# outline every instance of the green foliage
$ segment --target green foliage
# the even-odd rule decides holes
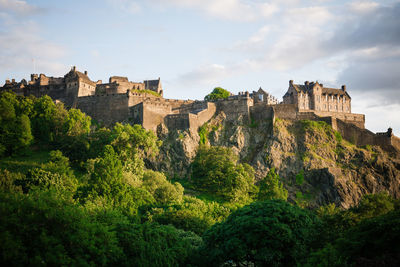
[[[359,224],[346,232],[343,238],[337,240],[336,245],[337,250],[343,255],[348,257],[353,262],[360,258],[369,259],[377,263],[382,261],[382,256],[386,255],[390,258],[391,254],[395,258],[400,252],[399,239],[400,241],[400,210],[395,210],[384,215],[364,220]],[[400,263],[399,259],[397,257],[397,264]]]
[[[171,224],[178,228],[193,232],[197,234],[201,234],[217,222],[220,222],[227,218],[231,211],[231,209],[216,202],[205,202],[194,197],[185,196],[183,203],[162,209],[157,208],[152,210],[149,219],[162,224]]]
[[[182,202],[184,187],[183,189],[182,185],[176,182],[172,184],[167,180],[164,174],[158,172],[152,171],[146,171],[143,176],[143,188],[145,189],[153,195],[156,202],[160,204],[160,205],[164,205]]]
[[[388,212],[388,208],[384,208],[379,204],[374,206],[375,213],[370,213],[371,210],[368,208],[367,216],[377,216],[363,219],[353,225],[340,228],[335,228],[340,231],[335,240],[332,240],[320,249],[311,254],[309,261],[309,266],[316,266],[312,263],[319,263],[319,266],[350,266],[355,262],[361,266],[368,266],[387,265],[395,266],[400,263],[397,256],[400,251],[398,244],[400,237],[400,230],[399,226],[400,220],[400,209],[395,209]],[[368,202],[367,206],[371,207],[372,202],[382,202],[382,196],[373,197],[369,196],[365,202]],[[350,211],[344,211],[342,212],[335,212],[334,216],[342,218],[350,214],[355,214]],[[324,225],[321,229],[326,230],[321,233],[322,238],[327,232],[333,229],[325,229],[328,224],[326,218],[323,217]],[[365,203],[360,205],[355,209],[363,209]],[[331,217],[329,222],[334,222]]]
[[[209,101],[212,100],[224,99],[228,98],[231,94],[230,92],[225,89],[224,89],[220,87],[215,87],[212,92],[206,96],[205,97],[204,99]]]
[[[9,172],[8,170],[4,170],[0,169],[0,192],[15,193],[20,192],[18,193],[22,193],[22,189],[21,185],[19,185],[21,180],[25,178],[22,174]]]
[[[4,266],[34,266],[38,265],[63,266],[184,266],[189,263],[195,250],[200,246],[202,239],[194,233],[177,229],[172,226],[167,226],[150,223],[138,224],[131,223],[129,218],[114,210],[88,210],[81,206],[77,205],[68,197],[59,195],[51,191],[36,192],[28,195],[0,193],[0,263]]]
[[[33,139],[31,131],[31,123],[29,117],[20,110],[19,105],[19,101],[15,94],[8,92],[4,92],[0,94],[0,157],[4,155],[10,155],[18,153],[25,150],[31,143]]]
[[[293,206],[284,201],[272,200],[273,201],[255,202],[238,210],[229,216],[225,222],[215,225],[203,235],[204,245],[200,252],[201,256],[205,262],[216,267],[226,262],[230,262],[237,266],[245,265],[262,266],[296,266],[303,262],[308,254],[311,245],[315,237],[315,225],[318,224],[318,219],[312,214],[295,206]]]
[[[67,112],[61,106],[57,107],[49,96],[43,96],[35,101],[33,108],[33,113],[31,114],[32,126],[32,131],[35,139],[44,143],[48,143],[53,142],[57,131],[62,131],[63,126],[64,118]]]
[[[359,204],[355,207],[349,210],[356,214],[360,217],[360,220],[368,218],[376,217],[387,213],[395,209],[395,201],[389,194],[385,192],[380,192],[382,193],[364,195]]]
[[[133,125],[116,123],[110,134],[110,143],[118,155],[124,166],[124,170],[132,172],[142,176],[143,172],[144,166],[143,158],[156,156],[158,154],[161,143],[152,131],[145,130],[141,125]]]
[[[200,127],[199,127],[198,131],[200,138],[199,144],[201,145],[205,145],[208,144],[208,137],[209,133],[208,129],[208,125],[206,122],[205,124]]]
[[[228,200],[246,200],[255,192],[256,188],[254,185],[254,170],[249,164],[238,164],[238,157],[231,148],[219,147],[212,147],[200,146],[192,164],[191,180],[197,189],[216,194]]]
[[[383,215],[394,210],[398,206],[398,201],[394,199],[386,193],[377,193],[379,194],[367,195],[363,197],[358,205],[347,210],[341,210],[336,208],[334,204],[319,208],[317,212],[323,223],[320,240],[324,240],[324,242],[333,242],[342,236],[349,228],[354,227],[362,221],[368,219]]]
[[[141,90],[135,89],[130,91],[135,93],[142,94],[149,94],[159,97],[160,97],[162,96],[158,93],[154,91],[146,89],[147,90]]]
[[[296,176],[296,184],[298,185],[302,185],[304,182],[304,170],[301,170]]]
[[[121,246],[126,257],[126,261],[122,265],[133,266],[186,266],[190,261],[192,255],[200,245],[202,241],[202,239],[194,233],[176,229],[172,226],[159,225],[149,223],[145,223],[141,225],[122,224],[118,226],[117,231]]]
[[[85,135],[89,134],[90,130],[91,122],[91,118],[79,110],[77,109],[69,109],[68,114],[65,119],[64,126],[64,133],[69,136],[78,136],[83,134]]]
[[[302,126],[302,130],[305,131],[316,131],[316,132],[328,134],[332,132],[332,127],[324,121],[317,121],[305,120],[301,120],[300,122]]]
[[[334,132],[335,138],[338,144],[341,144],[343,139],[342,134],[341,136],[340,132],[336,131]]]
[[[110,265],[115,264],[115,259],[121,257],[122,253],[115,235],[109,227],[92,221],[90,217],[81,207],[75,206],[71,200],[62,198],[50,191],[26,195],[18,194],[0,194],[0,261],[3,266],[51,265],[55,266],[98,265]]]
[[[288,191],[284,188],[282,182],[281,184],[280,178],[278,173],[276,173],[274,168],[272,168],[264,178],[260,181],[259,185],[258,200],[267,200],[280,199],[286,201],[288,197]]]
[[[249,125],[250,128],[257,128],[258,127],[258,123],[256,122],[254,118],[251,118],[251,121]]]

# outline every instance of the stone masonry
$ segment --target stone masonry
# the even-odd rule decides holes
[[[63,77],[48,77],[43,74],[32,74],[29,83],[24,79],[19,82],[7,80],[1,90],[10,90],[19,95],[33,95],[37,97],[48,95],[55,101],[61,101],[69,108],[78,108],[99,122],[109,126],[117,122],[122,122],[140,124],[146,129],[156,132],[160,128],[171,130],[190,130],[195,131],[219,112],[223,112],[228,120],[236,120],[243,117],[249,120],[260,120],[277,118],[295,120],[322,120],[327,122],[346,139],[351,141],[358,145],[378,145],[387,150],[393,150],[400,151],[400,139],[394,136],[390,129],[385,133],[379,133],[375,134],[365,129],[365,115],[351,113],[351,98],[344,84],[340,89],[328,88],[317,82],[306,82],[301,85],[289,80],[289,87],[281,103],[274,97],[261,88],[251,93],[247,92],[241,92],[226,99],[214,101],[200,101],[167,99],[163,98],[163,90],[160,79],[137,82],[130,82],[127,77],[115,76],[110,77],[109,82],[103,84],[101,80],[95,82],[89,79],[87,71],[80,72],[73,66],[70,71]]]

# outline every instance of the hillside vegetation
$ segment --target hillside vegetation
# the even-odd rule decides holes
[[[172,132],[159,137],[139,125],[117,124],[110,128],[103,127],[77,109],[66,110],[62,104],[56,104],[48,97],[18,97],[11,93],[1,92],[0,100],[0,263],[5,266],[273,266],[374,266],[379,265],[394,266],[400,263],[399,239],[400,205],[398,199],[399,179],[397,162],[377,147],[359,148],[345,141],[326,124],[317,122],[262,121],[258,122],[241,118],[234,122],[225,120],[221,113],[202,127],[202,138],[198,132]]]

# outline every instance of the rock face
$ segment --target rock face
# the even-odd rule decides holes
[[[207,141],[210,145],[231,147],[240,157],[241,161],[251,164],[256,172],[256,179],[261,180],[271,168],[275,168],[279,174],[289,192],[289,199],[303,205],[313,207],[333,203],[344,208],[357,204],[364,194],[386,191],[396,198],[400,198],[400,160],[392,157],[378,147],[358,147],[345,140],[328,125],[322,122],[306,121],[271,120],[257,121],[239,116],[236,120],[227,120],[225,114],[221,112],[204,125]],[[159,136],[164,140],[160,155],[153,166],[162,171],[182,177],[188,177],[190,170],[190,163],[195,155],[200,139],[199,133],[191,131],[177,131],[168,133],[164,132]]]

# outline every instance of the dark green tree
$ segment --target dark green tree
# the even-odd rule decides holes
[[[26,149],[31,143],[33,139],[31,132],[31,123],[29,117],[18,109],[19,104],[19,100],[15,94],[8,92],[4,92],[0,94],[0,156],[5,155],[11,155],[22,151]]]
[[[310,247],[315,237],[315,225],[318,224],[318,218],[311,213],[296,206],[293,206],[286,202],[279,200],[272,200],[263,202],[255,202],[238,210],[229,216],[225,222],[216,224],[208,231],[203,235],[204,245],[200,251],[200,257],[205,260],[204,264],[208,264],[214,266],[219,266],[225,263],[233,264],[237,266],[295,266],[300,264],[304,261],[310,250]]]
[[[246,199],[250,195],[255,192],[256,188],[254,185],[254,170],[249,164],[238,164],[238,157],[231,148],[219,147],[214,147],[200,146],[192,164],[191,180],[198,190],[201,190],[216,194],[228,200],[233,200]]]

